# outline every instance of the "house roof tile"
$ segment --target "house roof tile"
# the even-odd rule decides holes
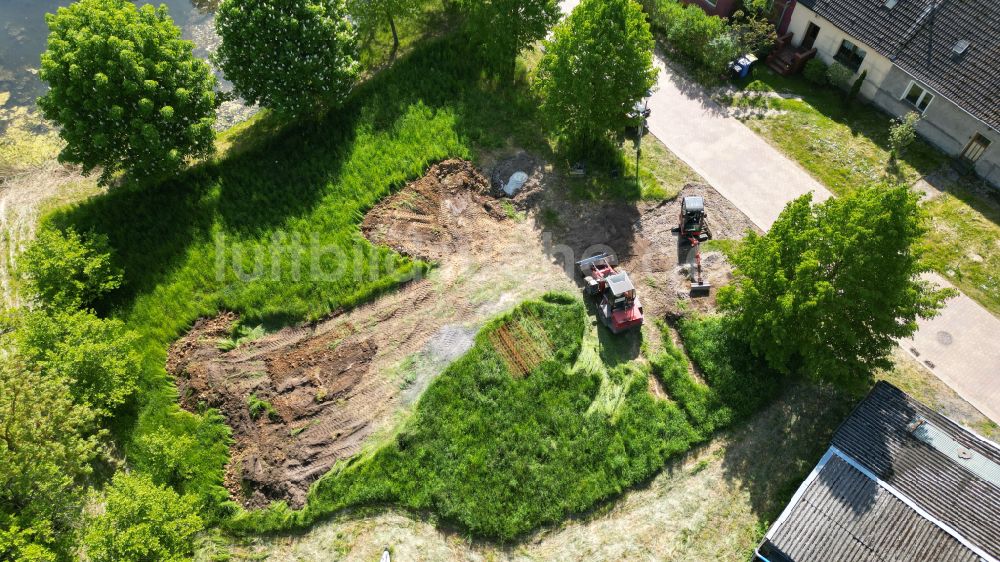
[[[1000,131],[1000,3],[996,0],[899,0],[889,9],[884,0],[800,0],[800,4],[812,10],[892,61],[899,67],[995,130]],[[970,43],[964,54],[956,55],[952,50],[961,39]]]
[[[1000,557],[1000,446],[982,438],[928,408],[889,383],[879,382],[835,433],[830,450],[768,534],[760,549],[771,561],[795,562],[913,560],[968,561]]]

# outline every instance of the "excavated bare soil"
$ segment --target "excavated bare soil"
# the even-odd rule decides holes
[[[318,334],[311,328],[287,329],[229,352],[220,351],[219,342],[228,336],[237,316],[228,312],[212,319],[198,321],[189,333],[171,347],[166,368],[177,377],[182,406],[193,411],[204,406],[219,409],[232,429],[235,442],[226,474],[226,486],[249,507],[258,507],[280,498],[295,506],[302,506],[309,484],[329,469],[338,460],[353,455],[370,432],[387,396],[386,381],[368,375],[378,344],[369,337],[341,329]],[[259,404],[255,410],[250,407],[255,400]]]
[[[483,241],[488,243],[488,230],[477,230],[477,226],[489,227],[488,220],[502,221],[506,216],[498,201],[486,195],[490,192],[489,182],[470,162],[459,160],[447,160],[431,167],[425,176],[409,184],[404,190],[384,200],[367,213],[360,227],[365,236],[374,243],[391,247],[403,255],[427,261],[440,262],[457,252],[478,252],[481,248],[469,246]]]
[[[681,200],[684,196],[699,195],[705,197],[709,225],[714,239],[739,239],[749,230],[759,231],[748,218],[731,203],[709,186],[688,183],[676,198],[658,203],[592,202],[570,202],[548,194],[535,204],[557,213],[560,219],[556,225],[550,225],[552,238],[570,252],[574,261],[606,251],[615,253],[636,286],[647,315],[657,318],[665,317],[676,318],[690,310],[707,311],[714,310],[717,290],[732,280],[732,268],[722,253],[715,251],[702,251],[702,278],[712,286],[708,297],[690,298],[689,247],[681,244],[672,230],[678,224]],[[530,199],[532,194],[524,194],[525,199]]]
[[[374,243],[387,245],[400,253],[438,264],[428,278],[415,280],[370,303],[312,325],[284,329],[229,351],[219,349],[238,317],[228,312],[199,322],[170,348],[167,369],[177,378],[182,406],[195,412],[206,406],[219,409],[233,430],[234,443],[225,481],[233,496],[247,507],[259,507],[281,499],[296,507],[303,505],[309,485],[338,461],[358,453],[367,437],[397,424],[396,413],[413,405],[436,375],[471,346],[475,332],[485,320],[545,291],[578,291],[580,281],[573,262],[603,250],[616,252],[635,282],[649,319],[677,316],[687,310],[713,307],[715,287],[710,297],[691,300],[673,226],[677,223],[679,199],[661,203],[573,202],[566,199],[561,184],[568,181],[531,153],[517,152],[487,162],[485,175],[468,161],[448,160],[432,166],[425,175],[379,203],[365,216],[360,229]],[[690,185],[681,193],[705,195],[715,238],[739,238],[753,224],[710,187]],[[732,271],[720,253],[703,255],[705,276],[716,288],[729,280]],[[501,202],[497,195],[511,173],[526,170],[530,179],[514,198]],[[529,365],[535,356],[520,354],[510,360]]]

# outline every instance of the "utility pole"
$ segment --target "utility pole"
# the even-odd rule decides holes
[[[648,100],[644,100],[642,110],[639,114],[639,123],[637,127],[636,152],[636,179],[637,187],[641,188],[640,179],[640,167],[641,143],[644,131],[644,126],[646,118],[645,116],[648,105]]]

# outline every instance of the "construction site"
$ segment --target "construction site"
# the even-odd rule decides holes
[[[615,269],[625,278],[648,326],[692,312],[713,310],[716,290],[731,280],[731,269],[721,251],[693,252],[689,237],[680,235],[682,201],[702,201],[713,240],[737,239],[754,226],[741,212],[707,186],[689,183],[675,199],[657,203],[567,201],[559,182],[575,181],[553,171],[551,164],[521,151],[496,155],[480,169],[468,161],[450,160],[439,163],[370,210],[360,226],[368,240],[433,265],[431,273],[369,303],[321,321],[231,342],[239,318],[230,312],[201,320],[169,350],[167,369],[177,379],[181,405],[191,411],[216,407],[232,429],[234,442],[224,479],[233,498],[248,508],[259,508],[279,499],[296,508],[304,506],[309,486],[339,461],[350,458],[391,432],[437,374],[471,347],[475,333],[485,321],[525,300],[549,291],[586,292],[602,298],[577,262],[598,256],[613,256]],[[514,373],[525,374],[551,351],[544,340],[501,330],[491,336]],[[640,359],[641,328],[615,334],[628,359]],[[601,298],[587,298],[594,326],[601,322]],[[522,185],[512,198],[502,191],[517,171]],[[664,396],[651,376],[650,391]],[[510,329],[534,331],[531,326],[517,325]],[[701,274],[695,270],[700,255]]]

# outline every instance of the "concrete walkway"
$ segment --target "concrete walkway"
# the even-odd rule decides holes
[[[649,130],[724,196],[745,212],[754,223],[766,230],[771,226],[787,202],[812,190],[815,200],[823,200],[833,195],[804,170],[736,119],[730,117],[711,101],[702,88],[669,71],[658,57],[657,62],[661,69],[657,88],[650,100]],[[1000,320],[965,295],[948,301],[940,316],[922,322],[914,338],[900,341],[900,345],[967,401],[995,422],[1000,423]],[[944,286],[951,285],[939,275],[929,275],[928,279]]]

